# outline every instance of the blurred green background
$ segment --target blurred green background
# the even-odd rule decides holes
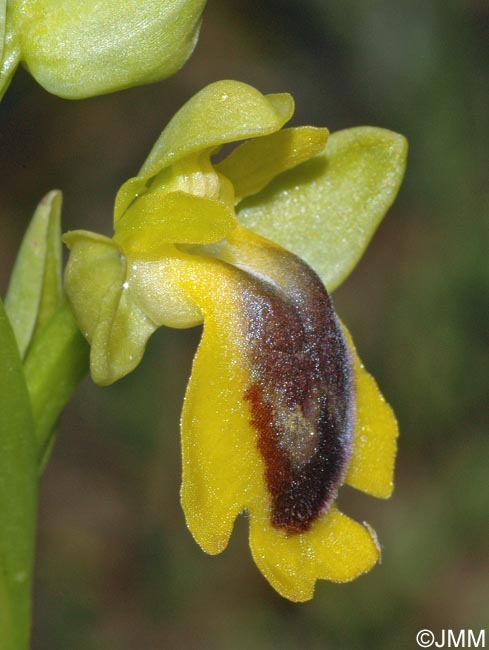
[[[182,72],[164,83],[74,103],[48,96],[25,72],[19,72],[0,107],[0,287],[3,292],[22,233],[38,199],[53,187],[64,190],[64,228],[84,228],[110,233],[113,197],[120,184],[135,173],[157,135],[177,108],[203,85],[221,78],[238,78],[266,92],[291,91],[298,107],[292,124],[327,125],[331,131],[365,123],[404,132],[410,142],[408,173],[399,197],[358,268],[335,295],[336,308],[352,332],[363,359],[397,412],[401,429],[396,492],[391,500],[384,503],[343,488],[339,505],[351,515],[374,526],[384,547],[382,564],[350,585],[318,584],[314,601],[293,606],[274,593],[253,565],[247,546],[245,519],[238,521],[229,549],[214,559],[203,554],[187,532],[179,504],[179,413],[199,331],[160,330],[151,341],[142,365],[130,376],[109,388],[99,389],[86,379],[62,418],[54,456],[42,480],[33,650],[302,650],[415,648],[418,629],[481,629],[489,622],[488,338],[489,270],[489,3],[485,0],[224,0],[208,5],[198,48]]]

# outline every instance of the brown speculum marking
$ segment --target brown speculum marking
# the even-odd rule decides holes
[[[353,391],[350,355],[328,294],[316,274],[298,258],[284,251],[273,253],[281,258],[278,262],[284,271],[284,281],[279,287],[261,278],[245,283],[242,299],[247,322],[246,353],[250,369],[250,383],[244,396],[251,406],[251,421],[258,434],[258,446],[265,463],[265,478],[272,502],[271,520],[273,525],[291,534],[307,531],[320,514],[329,508],[344,477],[351,453],[353,410]]]

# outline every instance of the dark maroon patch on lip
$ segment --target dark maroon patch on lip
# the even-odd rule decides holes
[[[307,531],[318,516],[330,506],[344,477],[351,453],[352,422],[353,418],[352,375],[350,356],[329,296],[316,274],[298,258],[287,252],[273,250],[275,266],[283,267],[283,280],[280,287],[257,277],[245,286],[242,296],[243,308],[247,320],[246,351],[250,369],[250,384],[244,396],[251,406],[251,421],[258,433],[258,446],[265,463],[265,478],[272,502],[271,522],[291,534]]]

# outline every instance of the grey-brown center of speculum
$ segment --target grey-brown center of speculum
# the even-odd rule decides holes
[[[265,480],[271,499],[271,524],[291,534],[307,531],[321,513],[329,507],[343,480],[350,458],[354,407],[353,384],[350,354],[327,292],[314,272],[297,257],[284,251],[275,253],[279,258],[275,263],[283,266],[283,284],[278,286],[244,272],[241,299],[246,321],[246,350],[250,379],[245,396],[251,407],[251,422],[257,433],[257,444],[265,464]]]
[[[276,414],[277,445],[289,459],[294,468],[299,468],[305,465],[316,452],[319,441],[319,432],[312,421],[305,417],[300,406],[296,403],[295,407],[288,409],[279,409]]]

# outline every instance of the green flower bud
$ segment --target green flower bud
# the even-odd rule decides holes
[[[5,38],[0,76],[0,96],[5,89],[18,63],[22,61],[40,84],[53,94],[66,98],[75,99],[98,95],[137,85],[154,82],[170,76],[183,65],[192,52],[197,41],[205,0],[124,0],[102,3],[91,0],[11,0],[6,11]],[[2,14],[0,1],[0,40],[2,40]]]

